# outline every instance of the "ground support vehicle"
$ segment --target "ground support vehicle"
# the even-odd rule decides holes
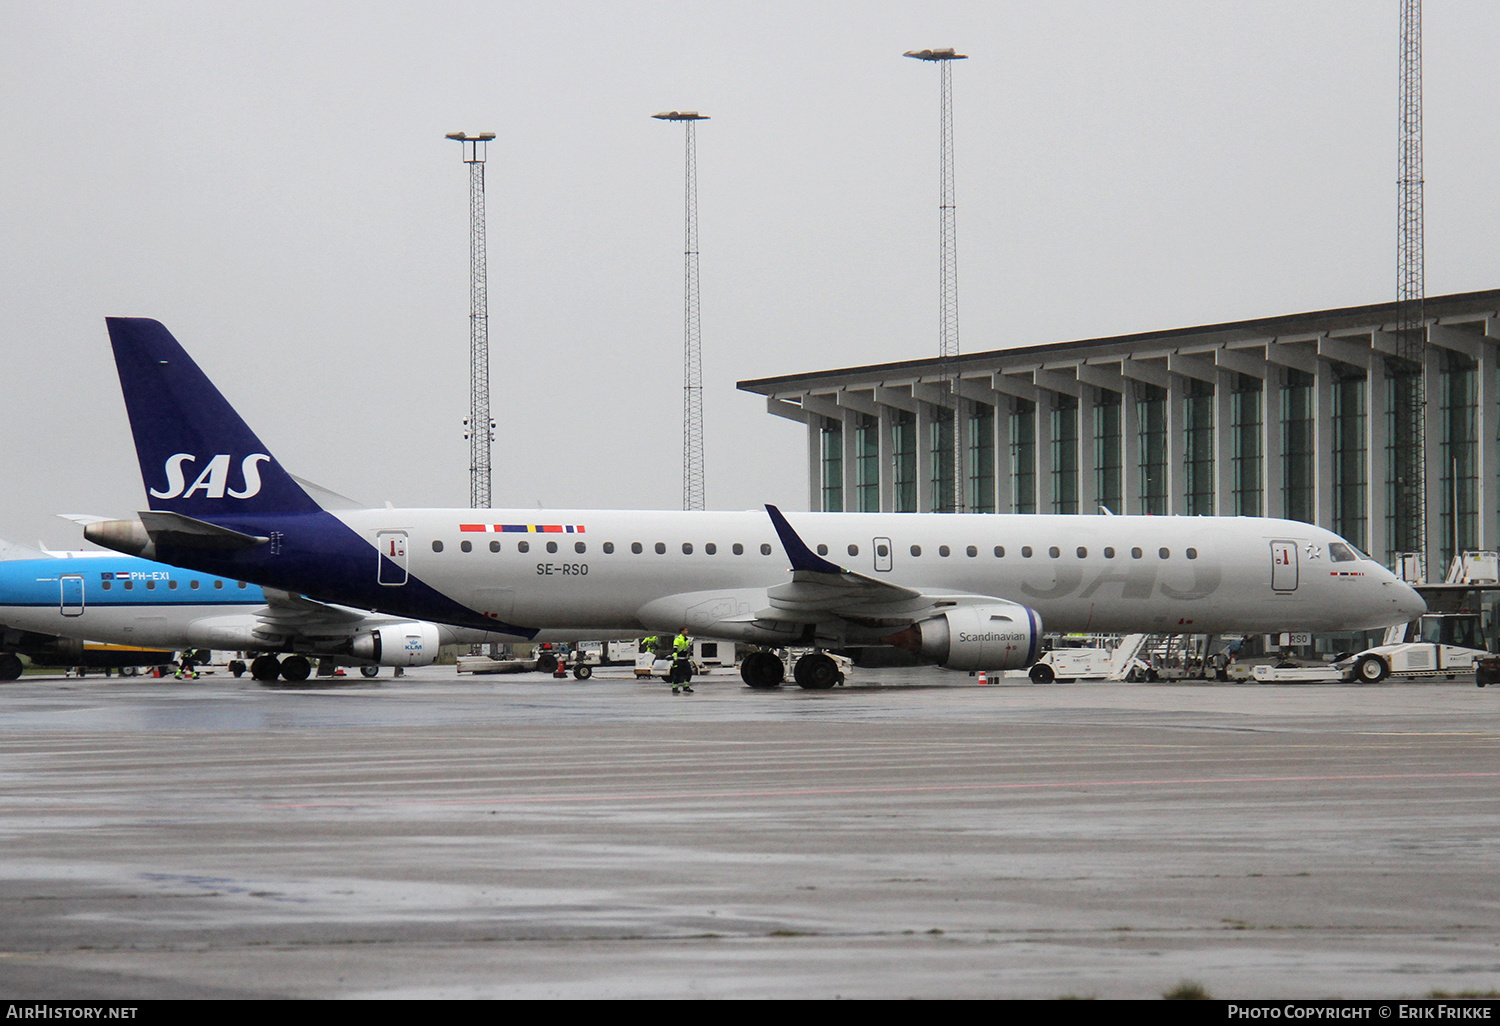
[[[1488,654],[1483,646],[1478,613],[1428,613],[1411,625],[1394,626],[1387,632],[1385,643],[1335,662],[1332,666],[1339,671],[1343,680],[1364,683],[1377,683],[1389,677],[1451,679],[1460,674],[1476,670],[1476,661]]]

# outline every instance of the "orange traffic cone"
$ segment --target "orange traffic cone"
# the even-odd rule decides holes
[[[978,673],[978,684],[981,686],[986,686],[988,682],[985,670],[980,670]]]

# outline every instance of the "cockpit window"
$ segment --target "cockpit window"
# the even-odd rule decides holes
[[[1333,542],[1328,545],[1332,562],[1344,562],[1357,561],[1360,557],[1352,547],[1342,542]]]

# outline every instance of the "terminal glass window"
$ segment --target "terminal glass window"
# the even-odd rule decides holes
[[[929,440],[929,453],[931,460],[931,472],[930,481],[932,509],[936,511],[951,511],[955,510],[954,483],[954,411],[943,407],[932,407]]]
[[[1058,395],[1056,404],[1050,411],[1051,431],[1051,506],[1054,513],[1075,515],[1078,511],[1079,483],[1078,479],[1079,403],[1074,396]]]
[[[1214,470],[1215,466],[1214,411],[1215,400],[1213,385],[1189,378],[1185,383],[1183,403],[1183,424],[1185,491],[1185,514],[1190,515],[1212,515],[1214,511]]]
[[[916,432],[915,415],[906,411],[892,409],[891,422],[893,457],[893,488],[895,512],[913,512],[917,511],[916,462]]]
[[[1257,517],[1263,514],[1262,455],[1262,404],[1264,391],[1262,380],[1249,375],[1234,374],[1230,398],[1231,461],[1232,499],[1230,511],[1233,515]]]
[[[1014,513],[1036,513],[1036,404],[1029,400],[1016,398],[1011,413],[1010,436],[1011,440],[1012,492],[1014,499]]]
[[[995,513],[994,406],[976,402],[968,419],[969,435],[970,510],[974,512]]]
[[[1425,547],[1417,529],[1415,518],[1405,515],[1403,482],[1415,469],[1410,443],[1403,440],[1409,428],[1407,418],[1421,389],[1421,376],[1408,372],[1396,359],[1386,360],[1384,407],[1387,431],[1386,452],[1387,478],[1385,482],[1387,501],[1386,528],[1387,545],[1386,562],[1391,562],[1397,552],[1421,552]]]
[[[1093,439],[1095,484],[1098,503],[1114,513],[1123,512],[1122,497],[1121,415],[1122,409],[1121,393],[1109,390],[1100,390],[1093,411]]]
[[[858,412],[855,416],[855,444],[857,512],[880,512],[879,445],[879,422],[876,417]]]
[[[1334,380],[1332,390],[1333,469],[1334,531],[1362,549],[1367,543],[1367,445],[1366,380],[1362,370],[1337,362],[1333,367]]]
[[[1282,464],[1284,516],[1288,519],[1311,523],[1315,521],[1314,498],[1314,477],[1315,465],[1313,407],[1314,380],[1313,375],[1288,367],[1280,393],[1282,437]]]
[[[1149,515],[1164,515],[1168,512],[1167,489],[1167,391],[1159,386],[1140,384],[1137,396],[1137,414],[1139,429],[1138,470],[1141,513]]]
[[[1445,350],[1440,365],[1441,436],[1439,477],[1443,485],[1440,505],[1439,542],[1442,565],[1446,566],[1460,550],[1477,548],[1478,515],[1477,494],[1477,440],[1478,420],[1477,397],[1477,368],[1475,362],[1461,353]]]
[[[821,509],[826,512],[843,512],[843,435],[841,421],[824,418],[820,430],[821,454]]]

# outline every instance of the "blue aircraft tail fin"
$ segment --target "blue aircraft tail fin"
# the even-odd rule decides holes
[[[162,324],[147,318],[106,318],[150,508],[203,519],[244,514],[316,512],[320,507],[291,477]]]

